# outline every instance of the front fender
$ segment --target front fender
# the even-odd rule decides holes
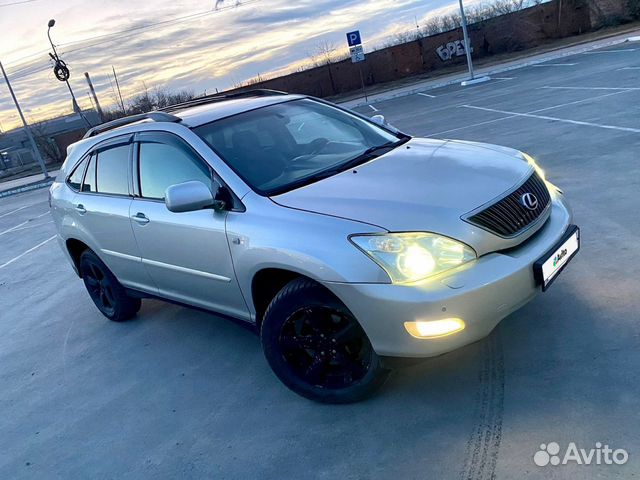
[[[258,198],[247,196],[242,200],[247,208],[245,212],[230,212],[227,217],[226,230],[236,275],[241,289],[246,298],[251,298],[251,284],[256,273],[269,267],[291,271],[321,282],[362,283],[391,283],[385,271],[355,247],[348,239],[351,234],[386,232],[381,228],[358,222],[280,206],[263,197]]]

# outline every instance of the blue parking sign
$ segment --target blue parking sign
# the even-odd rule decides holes
[[[360,32],[358,31],[355,31],[347,33],[347,36],[348,44],[350,47],[362,44]]]

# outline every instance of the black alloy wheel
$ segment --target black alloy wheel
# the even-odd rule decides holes
[[[307,383],[322,388],[334,389],[345,388],[362,379],[370,367],[373,349],[366,339],[363,331],[352,316],[327,306],[309,306],[297,310],[284,321],[278,342],[283,356],[290,368]]]
[[[93,302],[103,315],[111,320],[118,322],[127,320],[134,316],[139,310],[141,306],[141,299],[132,297],[127,294],[125,289],[113,274],[94,252],[90,250],[86,250],[80,257],[80,272],[86,288]]]
[[[366,334],[351,312],[333,294],[317,283],[301,277],[286,285],[271,302],[265,313],[261,329],[261,337],[265,355],[274,372],[284,384],[297,393],[312,400],[327,403],[348,403],[358,401],[366,397],[383,384],[389,373],[384,369]]]

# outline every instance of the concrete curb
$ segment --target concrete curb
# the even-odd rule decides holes
[[[479,68],[476,73],[483,76],[491,76],[534,65],[571,56],[598,49],[622,44],[628,42],[640,41],[640,36],[631,36],[622,38],[616,38],[607,42],[596,40],[590,43],[550,51],[545,53],[532,55],[532,58],[539,55],[543,57],[532,60],[522,59],[523,61],[502,66]],[[348,108],[354,108],[403,97],[460,83],[468,77],[467,72],[453,74],[448,80],[439,81],[428,81],[394,89],[369,96],[370,101],[366,102],[362,99],[349,100],[338,103]]]
[[[0,198],[2,198],[34,190],[44,188],[50,186],[54,182],[54,178],[52,177],[46,180],[43,180],[7,190],[3,191],[0,191]]]

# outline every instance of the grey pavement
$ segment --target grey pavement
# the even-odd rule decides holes
[[[490,142],[522,149],[536,157],[552,181],[564,189],[582,229],[583,249],[548,292],[504,320],[489,338],[455,352],[396,371],[380,393],[366,402],[345,406],[316,405],[289,392],[269,370],[256,337],[245,328],[217,316],[156,301],[145,301],[137,320],[121,325],[103,319],[59,251],[48,212],[46,189],[0,200],[0,478],[187,478],[520,479],[627,479],[640,477],[640,319],[638,293],[640,262],[640,224],[636,210],[640,188],[640,43],[626,43],[512,71],[490,83],[464,88],[454,85],[359,107],[366,115],[381,114],[409,134]],[[626,465],[566,465],[539,467],[532,462],[537,449],[552,441],[589,450],[599,442],[630,453]]]

